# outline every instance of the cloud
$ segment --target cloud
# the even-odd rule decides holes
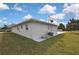
[[[43,19],[39,19],[40,21],[49,22],[47,20]]]
[[[25,19],[29,19],[33,18],[32,15],[28,14],[29,15],[26,15],[22,18]]]
[[[67,4],[67,6],[65,8],[64,6],[63,12],[68,12],[69,13],[70,12],[75,13],[79,13],[79,4],[74,3],[72,4]],[[65,4],[63,5],[65,6]]]
[[[54,20],[53,23],[54,24],[59,25],[59,23],[58,22]]]
[[[24,11],[22,7],[18,7],[18,4],[15,4],[13,8],[11,9],[19,11]]]
[[[73,14],[76,16],[74,17],[79,19],[79,4],[77,3],[74,3],[70,4],[64,4],[64,7],[63,12],[66,13],[73,13]]]
[[[2,23],[2,20],[0,20],[0,23]]]
[[[79,19],[79,14],[76,14],[74,19]]]
[[[69,5],[70,4],[66,3],[64,4],[64,8],[68,7]]]
[[[0,20],[0,24],[2,24],[5,25],[3,24],[7,25],[11,25],[11,22],[7,21],[7,18],[5,17],[1,19]]]
[[[67,13],[72,12],[72,13],[79,13],[79,4],[64,4],[64,9],[63,9],[63,12]],[[67,5],[67,6],[66,5]],[[65,7],[66,6],[66,7]]]
[[[8,22],[7,21],[3,21],[4,24],[8,24]]]
[[[0,24],[7,24],[9,23],[5,20],[1,20],[0,18]]]
[[[3,20],[7,20],[6,16],[5,18],[4,16]]]
[[[57,7],[53,6],[47,4],[43,6],[39,11],[39,13],[43,14],[50,13],[55,13],[56,8]]]
[[[22,11],[24,10],[20,7],[15,7],[17,8],[13,8],[18,11]]]
[[[64,19],[65,14],[63,13],[58,13],[60,14],[51,15],[50,17],[51,19],[49,20],[53,19],[57,20],[61,20]]]
[[[9,9],[9,6],[5,5],[7,4],[0,3],[0,10],[4,10]]]

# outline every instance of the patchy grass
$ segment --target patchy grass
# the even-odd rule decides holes
[[[19,54],[17,55],[21,54],[19,55],[25,55],[23,54],[27,55],[25,54],[32,55],[40,55],[40,54],[44,55],[45,54],[46,55],[55,54],[53,55],[57,54],[55,55],[68,54],[79,54],[79,32],[72,32],[61,34],[57,36],[50,38],[42,42],[36,42],[31,39],[23,37],[19,35],[12,33],[5,32],[1,32],[0,35],[0,54],[3,55],[5,54],[10,55],[14,55]]]

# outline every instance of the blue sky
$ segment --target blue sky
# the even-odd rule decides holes
[[[57,3],[3,3],[1,4],[0,5],[0,26],[2,26],[4,24],[15,24],[30,18],[33,18],[44,21],[47,21],[49,16],[52,18],[50,19],[54,19],[54,23],[57,24],[61,23],[66,24],[68,22],[69,22],[70,19],[74,18],[78,19],[79,17],[78,18],[79,13],[78,9],[79,11],[79,6],[78,8],[79,4],[71,4]],[[72,7],[73,5],[74,7],[75,8]],[[78,12],[75,12],[76,11]]]

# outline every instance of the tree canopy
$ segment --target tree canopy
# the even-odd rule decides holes
[[[79,20],[77,19],[70,19],[70,20],[66,26],[66,30],[71,31],[79,30]]]
[[[65,28],[64,24],[60,23],[58,27],[58,29],[66,30],[65,29]]]

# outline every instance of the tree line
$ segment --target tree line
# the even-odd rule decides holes
[[[9,30],[8,25],[4,25],[3,27],[0,27],[0,32],[4,32],[8,30],[8,28]]]
[[[70,20],[66,25],[66,27],[64,24],[60,23],[58,27],[58,29],[62,29],[64,31],[74,31],[79,30],[79,19],[70,19]]]

